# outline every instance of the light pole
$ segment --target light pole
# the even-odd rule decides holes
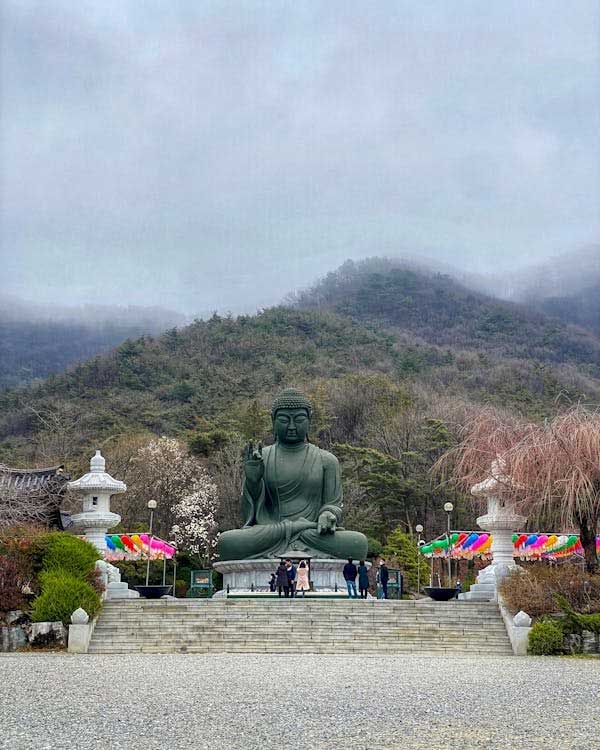
[[[418,546],[417,569],[417,579],[418,583],[417,588],[417,594],[420,595],[420,558],[421,554],[420,550],[421,546],[421,534],[423,531],[423,527],[420,523],[415,526],[415,529],[418,535]]]
[[[147,507],[150,511],[149,538],[149,542],[147,554],[146,586],[150,585],[149,584],[150,558],[153,528],[153,519],[154,511],[157,506],[157,502],[154,500],[148,500]]]
[[[173,576],[173,588],[172,593],[173,597],[176,597],[176,581],[177,563],[176,556],[177,552],[176,545],[176,541],[170,541],[169,544],[175,548],[175,552],[173,556],[174,571]]]
[[[446,536],[447,540],[448,570],[448,588],[452,587],[451,586],[451,566],[450,543],[450,522],[451,514],[453,510],[453,504],[450,502],[446,502],[444,505],[444,510],[447,515],[447,531]]]

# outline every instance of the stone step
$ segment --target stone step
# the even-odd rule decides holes
[[[147,633],[142,635],[120,634],[109,633],[103,636],[101,640],[105,643],[128,642],[153,642],[157,643],[166,642],[205,642],[209,640],[213,642],[239,642],[254,641],[264,643],[275,643],[275,638],[263,637],[256,633],[215,633],[210,635],[210,639],[202,637],[194,637],[193,635],[176,633],[167,635]],[[358,638],[354,637],[344,637],[324,632],[307,634],[294,642],[311,641],[324,641],[340,643],[348,642],[353,643],[392,643],[398,641],[408,642],[413,641],[441,641],[440,637],[432,637],[418,633],[402,633],[381,635],[375,634]],[[507,643],[507,637],[502,635],[476,636],[459,633],[444,633],[443,643],[455,642],[460,643]]]
[[[108,612],[103,612],[103,616],[112,620],[123,620],[132,621],[150,618],[158,620],[169,620],[183,622],[201,621],[222,622],[226,621],[243,623],[251,620],[261,622],[278,622],[294,620],[308,622],[346,622],[351,621],[380,622],[411,621],[416,620],[440,622],[464,621],[475,622],[489,622],[497,619],[497,613],[482,614],[434,613],[388,613],[380,615],[375,615],[368,613],[350,613],[342,615],[325,613],[288,612],[230,613],[194,612],[181,613],[159,612],[132,612],[128,613]]]
[[[345,634],[373,633],[404,632],[411,630],[426,633],[437,634],[441,632],[477,633],[487,633],[496,632],[505,633],[504,623],[494,623],[484,628],[467,623],[451,625],[447,624],[440,625],[417,623],[402,623],[381,625],[377,627],[357,624],[351,626],[335,627],[325,626],[316,624],[309,628],[302,626],[292,626],[284,631],[299,634],[306,632],[327,632]],[[171,632],[191,632],[196,633],[221,632],[231,632],[235,633],[244,632],[283,632],[278,627],[266,628],[255,623],[250,623],[242,628],[229,623],[222,626],[215,627],[210,624],[199,624],[182,626],[178,624],[160,624],[148,622],[137,625],[133,625],[125,623],[108,623],[100,621],[96,627],[97,632],[109,631],[134,633],[139,632],[154,631],[162,633]]]
[[[284,625],[299,627],[309,626],[319,626],[339,628],[348,627],[356,625],[367,627],[392,627],[413,624],[438,627],[442,626],[466,626],[487,627],[499,622],[498,618],[488,618],[484,619],[472,618],[384,618],[380,619],[364,618],[345,618],[340,620],[327,618],[275,618],[206,618],[202,617],[188,618],[179,618],[157,617],[150,615],[134,618],[102,617],[102,622],[127,625],[133,627],[142,625],[149,622],[167,626],[192,627],[198,626],[221,627],[228,625],[235,627],[242,628],[252,625],[259,627],[266,627]]]
[[[341,600],[224,600],[123,600],[105,603],[90,644],[90,653],[360,653],[384,655],[388,653],[455,653],[508,654],[513,653],[496,603],[437,602],[423,600],[389,602]]]
[[[426,644],[388,649],[382,649],[381,646],[351,648],[335,647],[310,647],[294,650],[284,647],[276,649],[260,645],[244,644],[237,647],[230,647],[226,649],[217,649],[206,647],[181,646],[157,647],[137,645],[133,646],[98,647],[91,643],[89,653],[94,654],[161,653],[211,654],[224,653],[264,654],[264,653],[288,655],[307,654],[328,654],[332,655],[349,654],[355,654],[379,656],[386,656],[392,654],[408,654],[457,655],[504,656],[513,654],[510,647],[502,648],[453,648],[435,647],[430,644]]]
[[[258,640],[206,642],[202,641],[168,640],[110,641],[99,644],[103,648],[119,648],[127,646],[142,648],[149,647],[165,649],[201,648],[214,652],[228,651],[232,649],[242,649],[247,646],[258,647],[268,650],[300,651],[305,652],[315,648],[328,647],[333,651],[348,649],[362,650],[375,649],[385,652],[408,648],[417,650],[421,648],[460,649],[465,651],[478,650],[510,650],[510,644],[502,641],[492,642],[465,641],[461,640],[453,641],[435,642],[430,640],[408,639],[401,639],[395,642],[388,642],[382,643],[381,639],[375,639],[357,642],[353,641],[341,642],[333,640],[321,639],[299,643],[294,645]]]
[[[285,621],[263,622],[248,621],[243,623],[221,622],[181,622],[164,620],[160,621],[150,619],[134,622],[101,619],[97,625],[98,629],[112,627],[126,629],[132,631],[144,629],[148,626],[162,630],[175,629],[183,629],[201,631],[229,629],[241,631],[252,629],[271,631],[284,629],[295,632],[314,629],[323,628],[337,632],[352,631],[363,631],[367,632],[375,630],[382,632],[393,629],[414,627],[438,632],[442,630],[483,630],[504,629],[504,623],[496,621],[492,621],[485,623],[463,621],[459,622],[400,621],[379,623],[355,621],[342,623]]]
[[[391,610],[444,610],[451,609],[467,611],[471,609],[482,610],[493,608],[495,602],[483,602],[475,604],[455,599],[445,602],[426,602],[410,600],[372,600],[348,599],[336,601],[316,602],[300,598],[288,599],[283,598],[272,600],[206,600],[191,599],[185,600],[150,600],[146,599],[124,600],[107,600],[104,606],[108,609],[168,609],[173,610],[178,609],[185,610],[190,609],[253,610],[299,608],[315,611],[346,611],[351,609],[376,611]]]

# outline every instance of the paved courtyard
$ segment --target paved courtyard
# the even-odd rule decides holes
[[[198,750],[377,750],[433,748],[537,750],[545,746],[566,750],[578,747],[600,748],[600,660],[495,657],[483,658],[412,655],[388,658],[353,656],[147,655],[125,656],[71,656],[63,654],[25,654],[0,656],[0,749],[126,749],[147,750],[191,748]]]

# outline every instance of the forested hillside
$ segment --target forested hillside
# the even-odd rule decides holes
[[[18,300],[2,298],[0,302],[0,389],[23,385],[55,373],[63,372],[70,366],[113,348],[128,338],[137,338],[145,334],[157,334],[172,326],[177,321],[182,321],[184,316],[156,309],[124,308],[105,308],[98,306],[88,306],[84,308],[45,308],[41,306],[28,306]]]
[[[533,307],[551,317],[588,329],[597,336],[600,336],[600,279],[595,283],[580,289],[574,294],[568,294],[545,297],[541,299],[537,299],[532,302]]]
[[[439,346],[485,351],[498,357],[523,358],[555,363],[574,363],[595,376],[600,375],[600,340],[589,332],[548,317],[525,306],[501,301],[466,288],[448,276],[411,268],[397,261],[383,258],[375,258],[358,263],[348,262],[309,290],[297,296],[294,302],[301,309],[314,308],[335,312],[361,322],[410,333],[422,340]]]
[[[37,385],[0,392],[0,462],[16,465],[46,465],[65,462],[73,474],[83,470],[93,449],[100,447],[123,479],[137,450],[155,436],[174,436],[205,462],[220,489],[222,529],[238,524],[240,449],[248,438],[270,439],[269,405],[274,394],[287,384],[305,388],[315,403],[313,439],[335,450],[342,460],[346,479],[346,513],[349,524],[382,543],[398,524],[408,529],[418,519],[429,518],[434,525],[444,499],[450,496],[464,514],[465,499],[438,485],[429,472],[437,457],[455,440],[458,428],[473,404],[490,404],[537,419],[551,416],[564,406],[579,401],[600,403],[598,341],[592,336],[463,289],[444,277],[430,277],[397,268],[383,270],[345,267],[293,306],[272,308],[254,316],[214,317],[158,336],[129,339],[109,353],[95,357]]]

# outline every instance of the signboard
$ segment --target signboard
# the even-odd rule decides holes
[[[207,569],[205,570],[195,570],[191,572],[191,583],[190,585],[191,589],[206,589],[212,591],[213,587],[212,574],[212,570]]]
[[[396,569],[389,569],[388,592],[388,597],[394,599],[401,599],[403,592],[403,577],[400,570]]]

